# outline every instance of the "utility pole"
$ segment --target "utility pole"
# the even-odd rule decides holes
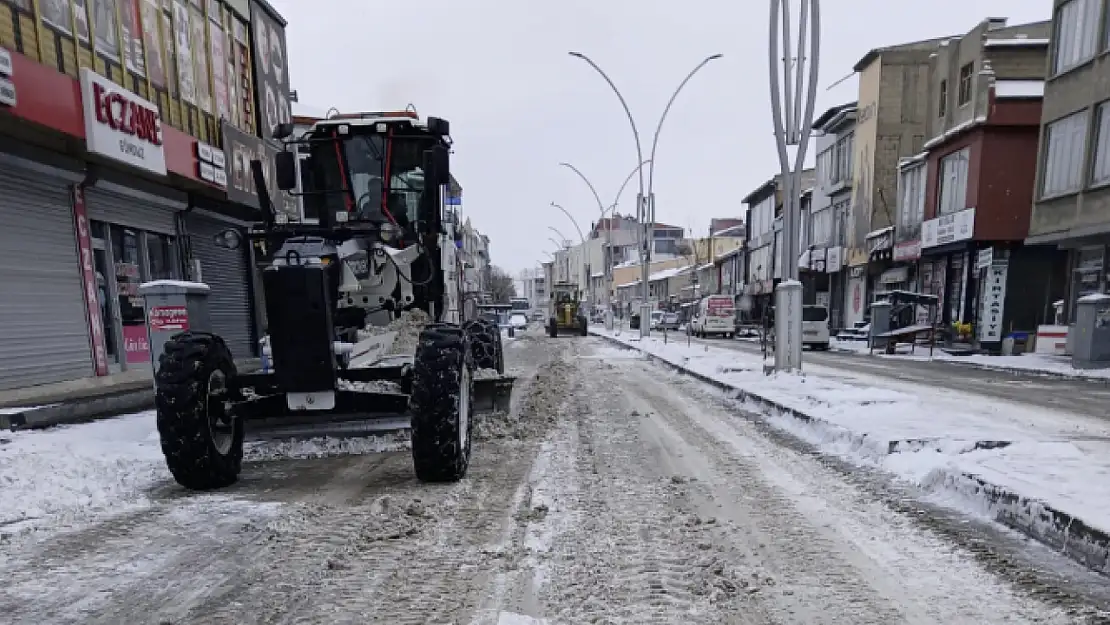
[[[791,0],[770,0],[769,62],[772,114],[783,182],[783,244],[782,249],[783,275],[775,293],[776,311],[775,369],[779,371],[800,370],[802,363],[801,328],[802,318],[802,286],[798,279],[800,201],[800,176],[811,133],[818,78],[820,31],[820,13],[819,0],[800,0],[800,15],[796,57],[791,58],[791,34],[793,27],[790,17]],[[795,163],[791,165],[788,152],[790,146],[796,146]],[[808,38],[811,65],[807,68],[806,44]],[[779,39],[780,24],[782,39],[782,52],[780,58]],[[783,65],[781,78],[777,63]],[[813,27],[806,31],[811,18]],[[803,98],[803,87],[807,88]]]

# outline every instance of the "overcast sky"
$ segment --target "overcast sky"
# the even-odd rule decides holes
[[[412,102],[421,115],[448,118],[456,145],[451,168],[463,188],[463,212],[491,240],[492,261],[516,274],[522,268],[534,266],[554,248],[547,225],[577,239],[574,225],[548,203],[554,201],[569,209],[585,232],[599,212],[587,186],[558,162],[570,161],[591,179],[607,206],[637,162],[631,131],[619,102],[604,81],[587,64],[566,54],[572,49],[588,55],[606,71],[625,95],[642,135],[646,159],[661,110],[682,77],[707,55],[721,52],[725,57],[706,66],[687,86],[672,109],[660,137],[655,175],[658,220],[704,233],[711,217],[742,216],[741,198],[778,171],[768,95],[768,3],[763,0],[559,0],[435,0],[402,4],[353,0],[269,0],[287,18],[291,83],[303,105],[322,111],[334,106],[344,112],[401,108]],[[1011,25],[1050,18],[1051,0],[931,0],[924,2],[877,0],[825,0],[822,4],[822,53],[817,114],[830,106],[857,99],[854,77],[831,89],[870,48],[965,32],[985,17],[1009,17]],[[635,180],[621,198],[620,211],[634,211]]]

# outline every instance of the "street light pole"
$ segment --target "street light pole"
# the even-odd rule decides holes
[[[775,369],[781,371],[799,370],[802,364],[801,334],[802,312],[802,286],[798,279],[801,173],[812,129],[813,113],[817,90],[820,35],[820,13],[819,0],[801,0],[796,58],[791,59],[791,37],[790,0],[771,0],[769,31],[769,73],[773,122],[783,182],[783,279],[776,289],[776,328]],[[790,164],[788,146],[796,146],[795,163]],[[806,45],[808,38],[811,66],[807,68]],[[780,18],[782,38],[782,54],[780,59],[779,40]],[[780,79],[777,63],[782,60],[782,75]],[[811,18],[813,28],[807,31],[807,23]],[[803,107],[803,86],[807,87]]]
[[[611,224],[605,228],[605,236],[604,247],[602,251],[603,267],[603,280],[605,291],[604,304],[606,309],[605,320],[605,326],[607,330],[612,330],[613,325],[612,302],[612,247]],[[586,183],[595,198],[600,212],[598,225],[606,218],[606,214],[617,206],[624,190],[633,178],[649,160],[641,163],[631,171],[619,188],[612,204],[606,208],[602,203],[595,187],[585,175],[572,164],[565,162],[559,164],[568,168]]]
[[[586,240],[582,231],[574,217],[563,207],[555,202],[551,202],[550,205],[558,209],[568,217],[576,229],[580,236],[582,255],[582,280],[585,282],[587,289],[589,284],[589,276],[587,275],[586,248]]]
[[[610,78],[597,64],[584,54],[571,51],[570,55],[585,61],[607,82],[618,98],[628,117],[635,139],[638,159],[639,189],[637,200],[637,214],[641,224],[640,258],[641,262],[641,291],[642,295],[640,332],[641,338],[649,335],[647,319],[650,313],[649,283],[651,247],[655,217],[655,207],[651,184],[654,178],[655,158],[654,153],[658,143],[659,133],[670,109],[678,95],[693,76],[712,60],[722,58],[721,54],[710,55],[695,67],[680,83],[671,95],[658,123],[653,139],[648,176],[649,184],[645,194],[644,175],[642,165],[645,161],[639,134],[632,114],[623,96]]]

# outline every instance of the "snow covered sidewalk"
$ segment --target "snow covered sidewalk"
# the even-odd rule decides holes
[[[991,401],[955,390],[928,387],[902,381],[857,374],[845,369],[804,364],[805,375],[764,374],[760,355],[701,345],[687,346],[685,337],[674,337],[665,344],[660,336],[641,340],[637,333],[609,333],[597,328],[592,331],[725,387],[738,390],[751,400],[772,406],[774,424],[816,444],[827,451],[892,472],[919,485],[948,504],[958,503],[1011,525],[1097,569],[1110,570],[1110,424],[1107,418],[1036,409],[1014,403]]]
[[[834,351],[846,352],[896,360],[934,361],[989,370],[1110,383],[1110,369],[1077,369],[1072,366],[1070,357],[1030,353],[1014,356],[996,356],[981,354],[966,356],[953,356],[936,347],[930,358],[928,345],[918,345],[912,354],[908,345],[899,345],[897,354],[886,354],[880,349],[870,350],[866,341],[839,340],[833,338],[830,345]]]

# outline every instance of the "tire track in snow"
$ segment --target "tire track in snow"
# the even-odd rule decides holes
[[[534,568],[546,566],[545,583],[539,590],[540,607],[552,622],[578,623],[591,622],[642,624],[661,623],[767,623],[754,611],[737,612],[738,598],[751,583],[739,577],[721,550],[715,548],[716,524],[695,514],[683,484],[675,482],[641,432],[637,418],[626,419],[627,406],[620,401],[619,381],[605,364],[579,358],[577,383],[568,408],[572,413],[561,422],[552,443],[554,450],[546,481],[556,493],[554,507],[538,525],[554,530],[549,545],[535,553]]]
[[[664,428],[670,428],[703,454],[701,490],[708,501],[720,503],[740,532],[737,538],[760,548],[754,553],[784,592],[764,605],[782,619],[804,614],[805,623],[894,623],[1003,622],[1074,623],[1072,616],[1012,592],[1009,586],[978,567],[968,555],[918,531],[908,519],[842,481],[809,458],[767,442],[747,421],[738,420],[686,390],[694,385],[672,375],[662,374],[671,384],[660,387],[661,370],[644,362],[629,361],[622,367],[628,376],[631,397],[640,399]]]

